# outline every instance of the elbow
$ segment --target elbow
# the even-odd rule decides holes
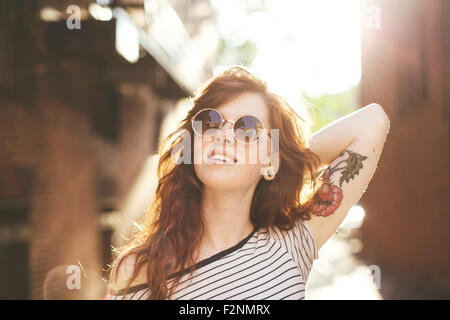
[[[369,105],[369,109],[370,107],[372,111],[375,119],[378,121],[376,122],[385,123],[389,122],[389,117],[385,110],[381,105],[376,103],[373,103]]]
[[[372,114],[371,118],[372,118],[374,124],[374,128],[377,130],[389,132],[390,122],[390,120],[388,115],[384,109],[381,105],[376,103],[373,103],[368,106],[373,110],[371,110]]]
[[[382,136],[386,137],[389,131],[390,125],[390,121],[388,116],[383,107],[379,104],[375,103],[372,103],[366,106],[367,112],[367,117],[366,115],[367,122],[367,126],[365,131],[365,134],[373,138],[378,139],[378,137]]]

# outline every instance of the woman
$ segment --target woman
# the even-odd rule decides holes
[[[389,119],[380,105],[371,104],[326,126],[308,138],[306,124],[281,97],[271,92],[264,82],[254,76],[244,68],[235,66],[209,80],[193,101],[194,105],[176,130],[161,143],[158,170],[159,181],[153,205],[142,221],[142,226],[134,236],[134,240],[123,248],[113,265],[107,299],[304,299],[306,283],[313,263],[321,247],[334,233],[351,207],[358,201],[373,175],[389,129]]]

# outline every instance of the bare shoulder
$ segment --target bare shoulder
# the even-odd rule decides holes
[[[119,290],[125,288],[134,271],[136,262],[136,254],[126,254],[126,252],[122,252],[117,258],[114,262],[112,269],[110,281],[110,285],[111,289],[115,290]],[[144,264],[139,271],[137,276],[130,285],[131,286],[146,283],[146,265]]]

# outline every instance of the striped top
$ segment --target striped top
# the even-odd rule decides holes
[[[243,300],[248,299],[268,299],[275,300],[290,299],[305,299],[306,283],[314,261],[318,256],[316,245],[312,235],[303,220],[299,220],[291,230],[283,231],[275,226],[256,229],[244,239],[235,245],[195,264],[195,270],[191,279],[188,268],[170,275],[167,283],[169,288],[174,277],[180,273],[184,274],[170,299],[192,300],[197,299],[203,300],[214,299],[224,300],[229,299]],[[125,297],[123,290],[108,293],[105,299],[109,300],[126,299],[136,300],[147,299],[150,290],[145,283],[130,287]]]

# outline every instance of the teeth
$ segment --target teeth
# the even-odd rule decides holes
[[[234,162],[229,158],[224,155],[217,154],[211,157],[212,160],[219,160],[224,161],[230,163]]]

